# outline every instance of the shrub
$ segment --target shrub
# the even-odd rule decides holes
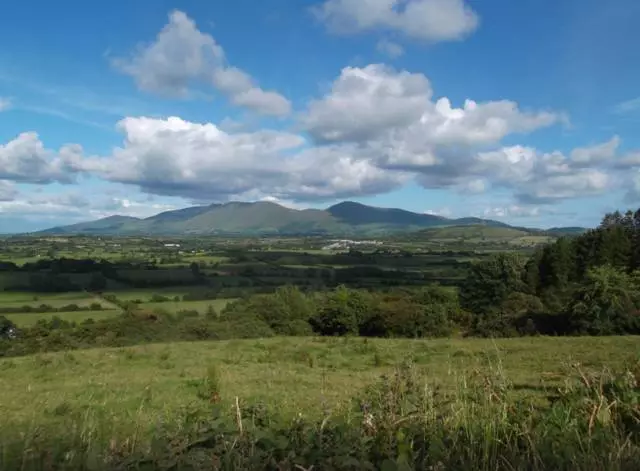
[[[358,335],[361,326],[371,314],[375,305],[374,298],[367,292],[350,289],[342,286],[323,296],[319,302],[320,305],[317,314],[312,318],[311,323],[313,330],[323,335]]]
[[[150,302],[158,303],[171,301],[169,300],[171,299],[167,297],[162,295],[157,294],[153,294],[150,299]]]

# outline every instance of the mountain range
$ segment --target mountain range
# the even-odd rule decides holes
[[[375,207],[348,201],[323,209],[291,209],[272,202],[233,202],[168,211],[143,219],[126,216],[112,216],[94,221],[56,227],[38,232],[43,234],[149,235],[357,235],[370,235],[421,230],[427,228],[454,226],[482,225],[494,227],[513,227],[498,221],[470,217],[451,219],[435,215],[416,213],[400,209]],[[562,232],[562,228],[553,228],[554,232]],[[581,228],[566,228],[572,230]]]

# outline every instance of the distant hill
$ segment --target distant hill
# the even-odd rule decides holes
[[[315,209],[296,210],[270,202],[234,202],[191,207],[173,211],[166,211],[145,219],[122,216],[113,216],[94,221],[52,228],[38,233],[42,234],[160,235],[375,235],[380,235],[439,227],[480,225],[485,227],[508,228],[512,226],[496,221],[474,218],[449,219],[441,216],[416,213],[400,209],[375,207],[347,201],[330,207],[325,210]]]

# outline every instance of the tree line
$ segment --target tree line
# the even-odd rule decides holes
[[[499,254],[490,260],[473,266],[460,291],[461,306],[473,314],[472,333],[486,335],[511,335],[519,333],[611,335],[640,332],[640,211],[616,212],[605,215],[598,227],[579,236],[559,238],[556,242],[540,248],[528,259],[512,253]]]

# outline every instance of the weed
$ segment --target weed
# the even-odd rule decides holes
[[[384,366],[384,361],[382,357],[378,351],[376,351],[373,356],[373,362],[374,366],[379,368],[380,367]]]

